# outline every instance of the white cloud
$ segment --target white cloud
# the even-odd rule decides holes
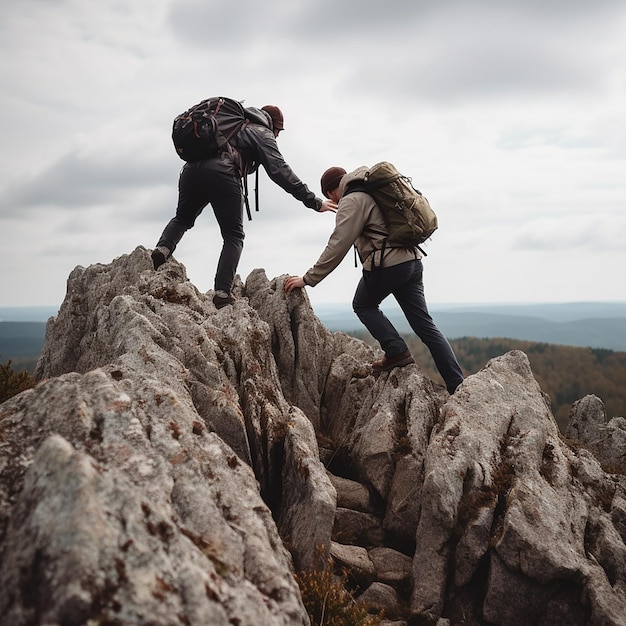
[[[359,1],[205,3],[199,0],[110,0],[89,4],[75,0],[26,0],[6,6],[0,26],[0,77],[5,88],[0,96],[0,219],[3,305],[61,303],[66,278],[76,264],[106,263],[139,245],[152,246],[175,209],[179,162],[170,139],[172,117],[198,100],[218,93],[244,99],[248,105],[277,104],[285,111],[287,129],[278,142],[290,166],[316,192],[321,172],[331,164],[349,168],[386,159],[394,161],[432,201],[442,225],[427,249],[426,294],[434,301],[626,299],[614,282],[615,268],[623,265],[626,148],[623,143],[626,72],[622,51],[626,32],[626,8],[620,0],[599,2],[526,0],[427,1],[423,0]],[[264,267],[268,276],[307,270],[324,247],[334,218],[309,211],[261,175],[261,210],[246,227],[247,238],[239,272],[245,278],[253,268]],[[175,253],[201,290],[211,288],[220,238],[209,206]],[[334,274],[311,292],[312,301],[349,300],[359,274],[349,257]]]

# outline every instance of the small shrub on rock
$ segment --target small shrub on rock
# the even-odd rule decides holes
[[[10,358],[6,364],[0,364],[0,403],[22,392],[35,386],[36,382],[34,378],[25,370],[18,373],[13,372],[12,363]]]
[[[380,626],[382,615],[369,614],[367,605],[357,603],[351,593],[346,589],[347,575],[337,576],[333,573],[333,565],[332,558],[328,557],[321,568],[317,569],[313,568],[296,574],[296,579],[299,585],[303,602],[313,625],[318,626]]]

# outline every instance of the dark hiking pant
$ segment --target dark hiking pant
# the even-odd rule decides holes
[[[456,388],[463,380],[463,374],[451,346],[435,324],[428,311],[423,288],[423,268],[421,260],[417,259],[397,265],[368,271],[364,270],[353,299],[353,310],[371,334],[380,344],[386,356],[390,357],[398,355],[408,349],[406,343],[389,320],[379,308],[380,303],[389,295],[394,295],[413,331],[428,348],[449,392],[453,393]]]
[[[211,204],[220,229],[223,242],[215,277],[214,289],[230,292],[242,252],[245,234],[243,228],[243,194],[240,178],[231,163],[219,158],[185,164],[180,174],[178,204],[175,215],[166,226],[156,246],[166,246],[172,253],[187,230],[193,227],[197,218],[207,205]]]

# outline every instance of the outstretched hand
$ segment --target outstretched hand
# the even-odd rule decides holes
[[[284,290],[287,294],[296,288],[304,288],[305,284],[302,276],[290,276],[285,280],[284,286]]]
[[[338,207],[337,203],[334,202],[330,200],[327,200],[323,201],[321,206],[319,210],[319,212],[324,212],[329,211],[336,212]]]

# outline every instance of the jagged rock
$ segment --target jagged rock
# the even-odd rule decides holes
[[[555,615],[579,615],[592,624],[619,624],[626,611],[622,564],[616,567],[622,573],[606,576],[611,568],[597,557],[600,552],[606,557],[609,545],[623,543],[617,532],[604,534],[600,550],[591,539],[590,529],[611,524],[611,506],[617,492],[623,494],[624,481],[604,474],[595,460],[583,453],[578,455],[560,441],[558,430],[523,353],[515,351],[493,360],[479,373],[471,377],[443,408],[443,421],[434,429],[426,456],[421,515],[417,532],[413,573],[414,585],[411,605],[414,624],[433,623],[445,611],[452,621],[471,610],[475,619],[512,626],[533,623],[580,623],[555,620]],[[481,605],[472,600],[481,587],[486,590]],[[456,581],[449,568],[455,563],[457,572]],[[614,562],[622,563],[620,549]]]
[[[619,534],[623,542],[626,543],[626,499],[617,493],[616,493],[611,504],[611,519],[616,530]]]
[[[455,553],[455,563],[454,583],[457,588],[461,589],[470,584],[485,554],[485,546],[489,544],[493,527],[495,512],[495,508],[490,506],[481,507],[478,502],[479,508],[473,513],[474,517],[471,524],[466,527],[465,531],[457,543]]]
[[[386,501],[390,491],[395,471],[395,460],[398,454],[411,451],[411,444],[422,443],[425,450],[429,434],[438,416],[442,398],[435,390],[433,382],[425,376],[417,364],[416,364],[381,374],[371,389],[367,402],[364,402],[358,414],[353,433],[348,444],[353,459],[364,481],[371,485],[382,499]],[[422,450],[416,447],[415,453],[419,454]]]
[[[370,491],[362,483],[334,475],[329,472],[329,478],[337,493],[337,506],[367,513],[375,513],[375,506]]]
[[[335,516],[335,521],[332,536],[334,541],[344,544],[371,546],[384,546],[384,533],[381,520],[376,516],[371,514],[338,507]]]
[[[336,492],[319,459],[319,452],[312,424],[299,409],[293,407],[291,414],[291,419],[287,426],[285,441],[285,460],[283,474],[281,513],[279,528],[282,538],[290,547],[296,567],[300,570],[322,567],[329,551],[337,501]]]
[[[220,312],[186,280],[182,266],[170,261],[162,272],[151,271],[149,253],[141,249],[106,266],[75,269],[68,282],[68,295],[55,319],[49,323],[38,375],[45,380],[33,390],[1,405],[0,613],[5,624],[59,622],[80,624],[99,614],[126,623],[187,621],[191,623],[290,624],[309,623],[291,569],[291,562],[262,493],[270,503],[280,481],[286,425],[293,416],[281,393],[267,326],[244,301]],[[52,523],[63,503],[64,523]],[[51,458],[65,456],[67,463],[51,465]],[[86,539],[69,544],[75,534]],[[322,465],[317,474],[327,480]]]
[[[396,543],[403,546],[406,551],[412,553],[414,549],[415,536],[421,508],[421,494],[424,477],[424,461],[421,454],[426,451],[427,443],[425,441],[423,449],[414,454],[405,454],[399,457],[395,464],[395,468],[387,501],[386,511],[383,522],[384,529],[394,537]]]
[[[393,587],[380,582],[374,582],[358,597],[357,601],[368,606],[369,610],[378,612],[383,611],[385,616],[392,619],[400,618],[406,614],[407,607]]]
[[[568,424],[565,433],[566,436],[582,443],[591,443],[598,439],[601,432],[607,425],[607,417],[604,405],[601,399],[594,395],[588,395],[574,403],[570,411]]]
[[[269,325],[274,356],[278,369],[282,391],[287,401],[301,408],[312,422],[315,427],[319,426],[320,399],[323,389],[323,382],[332,363],[332,335],[319,322],[313,323],[314,315],[302,292],[296,292],[289,298],[275,297],[276,291],[282,290],[283,280],[268,281],[263,271],[255,271],[247,279],[247,289],[250,293],[250,304],[264,321]]]
[[[191,623],[225,623],[237,619],[243,624],[308,624],[307,618],[290,571],[290,562],[268,509],[260,497],[254,473],[216,435],[207,431],[191,408],[174,394],[179,380],[174,369],[160,381],[137,378],[128,364],[118,364],[81,375],[73,372],[41,383],[34,389],[0,405],[1,445],[2,524],[0,528],[0,623],[13,626],[51,623],[82,624],[97,616],[114,624],[171,623],[181,618]]]
[[[316,428],[320,427],[321,416],[326,415],[326,423],[340,416],[341,421],[350,422],[351,411],[341,411],[337,417],[334,402],[346,395],[345,388],[371,373],[371,368],[364,366],[371,358],[373,351],[369,346],[343,333],[331,334],[321,323],[312,310],[305,291],[297,290],[288,296],[283,295],[284,277],[268,281],[264,270],[254,270],[247,279],[245,291],[249,298],[250,305],[270,327],[273,352],[278,368],[283,394],[289,402],[301,408]],[[342,389],[342,393],[331,393],[328,401],[329,407],[322,400],[331,375]],[[359,405],[361,396],[349,394],[353,403],[353,412]]]
[[[626,419],[622,417],[615,417],[609,420],[602,400],[594,395],[588,395],[574,403],[570,411],[569,420],[565,435],[589,449],[603,465],[607,471],[626,473]]]
[[[332,541],[330,554],[339,570],[347,569],[350,573],[350,576],[361,586],[366,587],[374,581],[375,571],[374,565],[368,554],[368,552],[364,547],[352,545],[344,545]]]
[[[367,547],[381,579],[368,588],[404,619],[403,597],[410,593],[410,624],[555,624],[623,625],[626,612],[626,479],[607,454],[620,454],[621,421],[607,421],[591,401],[593,421],[584,416],[585,401],[577,406],[579,445],[563,440],[523,352],[512,352],[492,360],[450,396],[415,364],[373,377],[370,364],[377,351],[344,334],[327,332],[314,314],[304,290],[283,294],[284,276],[269,280],[260,269],[235,286],[236,304],[219,310],[187,280],[184,267],[172,258],[155,273],[147,250],[140,248],[108,264],[74,269],[68,281],[68,293],[57,317],[48,323],[45,345],[37,368],[38,386],[0,405],[0,625],[108,623],[286,625],[309,623],[293,574],[295,568],[315,565],[315,546],[322,543],[357,569]],[[330,478],[319,460],[318,438],[330,471],[345,480]],[[361,483],[358,496],[344,489],[346,478]],[[331,481],[340,486],[340,505],[332,518],[336,492]],[[355,545],[341,548],[331,543],[347,539]],[[410,578],[405,575],[408,558],[412,558]]]
[[[396,586],[404,583],[408,583],[411,575],[411,570],[412,558],[388,547],[371,548],[368,552],[369,556],[373,564],[377,580],[392,586]]]
[[[372,374],[371,363],[375,358],[375,353],[370,347],[360,341],[361,347],[359,351],[354,351],[354,343],[348,343],[347,337],[337,332],[336,337],[352,349],[352,353],[340,353],[334,361],[326,379],[321,408],[321,428],[335,444],[335,447],[345,447],[351,436],[358,416],[362,406],[367,406],[370,401],[369,392],[374,382],[374,378]]]

